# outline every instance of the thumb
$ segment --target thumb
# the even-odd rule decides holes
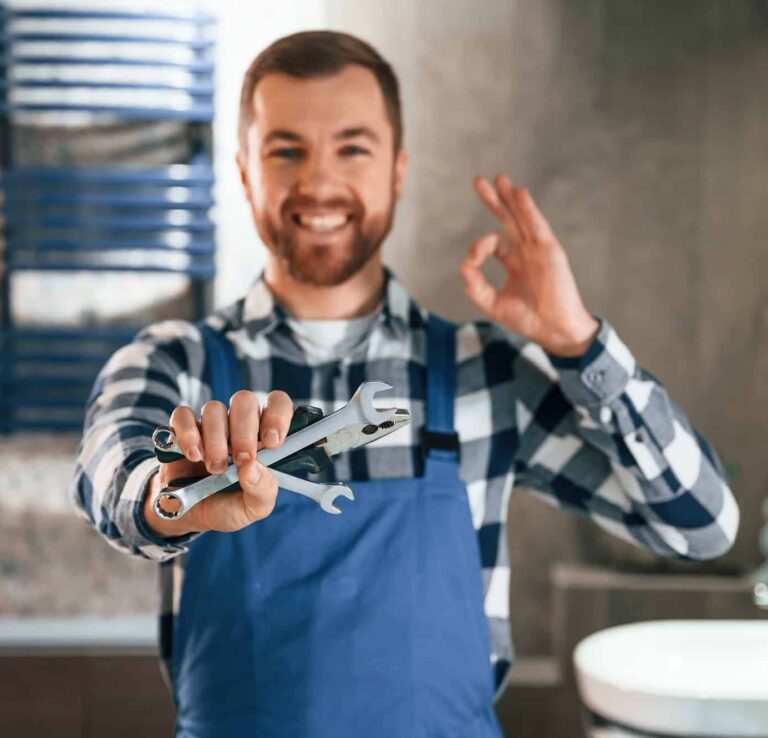
[[[249,522],[253,522],[269,515],[275,507],[278,490],[278,485],[275,477],[268,468],[255,459],[241,466],[238,473],[240,485],[243,491],[242,505]]]
[[[460,273],[464,282],[465,293],[469,299],[479,307],[482,311],[490,316],[494,309],[498,294],[494,287],[488,282],[481,270],[482,265],[488,257],[494,253],[499,242],[499,233],[492,232],[484,235],[473,242],[466,257],[460,266]]]

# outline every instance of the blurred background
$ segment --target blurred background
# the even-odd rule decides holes
[[[263,266],[263,250],[250,220],[235,166],[237,105],[242,74],[254,55],[275,38],[301,29],[326,28],[351,32],[372,43],[392,64],[400,79],[409,170],[384,258],[420,302],[455,321],[479,316],[464,296],[457,268],[473,239],[495,224],[471,188],[472,175],[505,172],[530,191],[567,250],[588,308],[611,321],[643,367],[658,377],[722,458],[741,509],[740,535],[733,549],[718,561],[693,566],[654,558],[517,489],[510,506],[511,610],[518,661],[498,711],[509,736],[579,736],[579,704],[570,657],[575,644],[589,633],[621,623],[659,618],[765,618],[754,602],[752,574],[766,559],[759,546],[768,486],[768,248],[768,95],[768,2],[761,0],[398,0],[365,3],[341,1],[102,2],[5,2],[0,5],[3,198],[2,359],[0,381],[0,732],[4,735],[169,735],[173,714],[154,656],[155,566],[114,552],[76,517],[64,494],[72,473],[83,403],[100,361],[138,325],[165,317],[189,317],[242,296]]]

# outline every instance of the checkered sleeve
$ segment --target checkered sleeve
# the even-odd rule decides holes
[[[518,483],[546,496],[549,500],[586,515],[613,534],[665,556],[696,560],[715,558],[729,549],[738,531],[739,511],[716,453],[696,431],[659,381],[640,366],[608,321],[598,318],[601,329],[583,357],[565,358],[548,355],[536,344],[526,343],[516,360],[515,375],[519,383],[517,416],[520,439],[515,465]]]
[[[156,426],[167,423],[176,405],[185,404],[195,407],[200,403],[201,383],[195,377],[201,376],[202,346],[199,331],[191,324],[180,321],[169,321],[151,326],[138,334],[134,341],[116,352],[99,373],[87,405],[83,437],[79,446],[74,477],[69,486],[70,497],[82,517],[114,547],[137,557],[165,561],[186,550],[186,545],[195,535],[164,539],[152,534],[143,518],[142,505],[147,484],[160,467],[152,451],[151,435]]]

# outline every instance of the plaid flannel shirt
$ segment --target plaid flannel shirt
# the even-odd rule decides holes
[[[584,356],[560,359],[489,321],[461,323],[457,330],[455,424],[460,440],[460,477],[464,481],[481,554],[485,612],[489,624],[498,698],[513,658],[508,609],[509,566],[505,524],[508,501],[513,485],[520,485],[567,509],[588,516],[612,534],[664,556],[692,559],[716,558],[732,545],[740,516],[718,458],[653,376],[641,368],[606,319],[598,318],[601,329]],[[198,411],[212,396],[203,378],[204,351],[198,328],[186,321],[167,321],[149,326],[113,355],[101,371],[90,399],[70,495],[85,518],[110,544],[130,554],[160,562],[162,656],[168,660],[172,625],[183,585],[184,554],[193,535],[164,540],[152,534],[142,517],[142,499],[150,477],[158,471],[150,438],[155,426],[167,423],[173,408],[183,403]],[[326,414],[344,405],[361,381],[374,377],[396,387],[392,404],[410,409],[413,423],[376,443],[334,457],[332,475],[337,482],[421,475],[420,434],[424,423],[426,326],[427,311],[412,300],[390,270],[380,313],[362,346],[337,361],[310,364],[286,323],[286,314],[259,277],[246,297],[205,319],[233,343],[249,387],[263,400],[271,389],[284,389],[296,404],[316,405]]]

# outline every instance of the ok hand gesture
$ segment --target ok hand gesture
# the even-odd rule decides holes
[[[483,177],[476,176],[473,184],[478,195],[499,220],[502,230],[487,233],[474,242],[460,268],[467,296],[492,320],[541,346],[553,355],[578,356],[583,354],[599,330],[599,324],[585,306],[580,295],[565,251],[526,189],[521,187],[513,187],[507,175],[497,175],[494,186]],[[501,262],[507,273],[506,283],[497,291],[485,278],[479,268],[491,254]]]

